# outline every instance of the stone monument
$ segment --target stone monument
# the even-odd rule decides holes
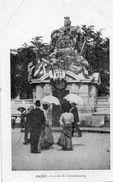
[[[92,126],[92,115],[96,108],[97,99],[98,91],[98,86],[100,83],[100,78],[99,73],[90,74],[89,71],[90,66],[87,60],[81,55],[85,45],[83,41],[83,43],[80,50],[79,45],[80,28],[77,26],[72,26],[71,24],[70,17],[64,17],[64,26],[60,28],[55,30],[51,33],[50,50],[49,55],[47,59],[42,58],[42,60],[37,62],[37,66],[30,63],[28,67],[29,73],[29,80],[33,87],[33,100],[41,99],[47,95],[52,95],[57,96],[61,103],[64,96],[69,93],[74,93],[79,95],[83,100],[83,105],[78,107],[80,119],[80,125]],[[54,105],[51,117],[54,126],[58,125],[59,114],[53,110],[57,110]]]

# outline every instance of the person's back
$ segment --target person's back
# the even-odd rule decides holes
[[[74,122],[73,121],[73,114],[70,112],[66,112],[61,115],[61,121],[65,124]]]
[[[70,109],[70,104],[66,101],[64,100],[63,104],[62,105],[62,113],[63,113],[60,118],[59,122],[62,127],[63,127],[61,133],[61,134],[58,140],[57,144],[61,146],[62,146],[62,150],[72,150],[72,123],[74,122],[74,118],[73,114],[69,111]]]
[[[42,124],[43,126],[45,122],[44,123],[45,120],[44,113],[40,108],[36,108],[32,110],[30,116],[31,114],[31,127],[34,128],[38,128],[36,127],[41,128],[42,128]]]

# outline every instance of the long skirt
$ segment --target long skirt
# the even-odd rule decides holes
[[[42,149],[46,149],[54,144],[54,141],[52,131],[50,126],[48,125],[49,126],[45,126],[45,130],[43,131],[42,131],[39,143],[39,145]]]
[[[57,143],[58,145],[62,146],[62,149],[65,150],[72,150],[72,126],[70,122],[69,124],[65,124],[65,126],[64,126],[62,131],[61,132],[60,136]]]

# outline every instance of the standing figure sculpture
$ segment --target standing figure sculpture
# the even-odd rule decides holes
[[[89,65],[86,59],[82,56],[84,47],[86,42],[84,37],[84,43],[83,40],[82,33],[80,27],[78,26],[72,26],[71,23],[70,17],[64,17],[64,26],[58,29],[54,30],[51,34],[51,40],[49,46],[49,51],[46,57],[44,57],[39,60],[39,58],[37,58],[38,60],[36,65],[33,65],[33,63],[29,63],[28,69],[29,75],[29,81],[34,78],[36,78],[40,79],[42,76],[52,72],[52,77],[54,77],[53,81],[57,81],[55,80],[60,79],[59,77],[55,78],[54,74],[56,70],[65,71],[70,71],[77,75],[79,75],[86,79],[89,78]]]

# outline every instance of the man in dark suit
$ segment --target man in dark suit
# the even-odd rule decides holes
[[[35,103],[36,108],[31,111],[30,114],[30,121],[31,119],[30,126],[30,139],[31,149],[31,153],[39,153],[41,152],[38,148],[39,139],[41,134],[42,130],[44,130],[45,126],[45,118],[44,113],[40,108],[40,102],[38,99]]]
[[[79,137],[81,137],[82,136],[81,131],[77,123],[79,122],[79,117],[77,108],[75,103],[70,104],[72,105],[72,106],[70,110],[71,114],[72,112],[74,116],[74,122],[72,124],[72,137],[74,134],[74,128],[75,128],[77,132]]]

